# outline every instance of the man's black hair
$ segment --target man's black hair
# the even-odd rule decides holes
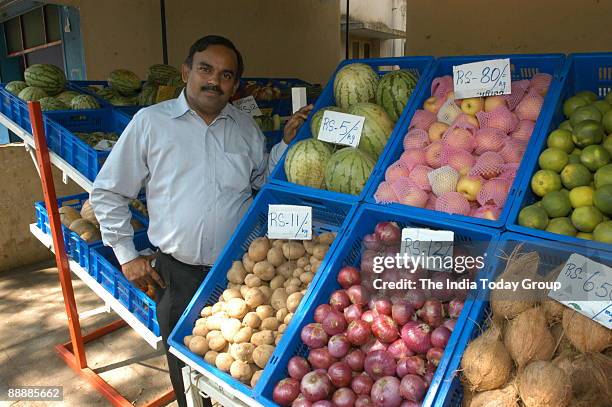
[[[241,78],[243,73],[244,68],[242,56],[233,43],[228,39],[224,37],[215,35],[209,35],[199,39],[192,44],[190,48],[189,53],[185,61],[185,64],[191,67],[193,62],[193,57],[196,52],[200,52],[205,50],[212,45],[222,45],[232,50],[236,54],[237,60],[237,71],[236,73],[237,79]]]

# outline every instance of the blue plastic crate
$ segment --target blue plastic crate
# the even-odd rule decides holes
[[[330,231],[338,232],[337,236],[321,265],[320,270],[329,262],[336,248],[344,238],[344,232],[353,216],[354,210],[351,204],[344,201],[312,197],[281,187],[268,184],[260,191],[204,281],[191,301],[169,338],[169,344],[190,360],[190,364],[199,370],[208,371],[248,397],[254,397],[264,384],[261,380],[253,389],[207,363],[199,356],[191,352],[183,343],[183,337],[190,335],[203,307],[214,304],[228,285],[226,274],[234,260],[240,260],[253,240],[266,234],[267,228],[268,204],[304,205],[312,207],[313,232],[317,234]],[[295,314],[294,320],[305,310],[304,306],[322,274],[318,271]],[[284,350],[284,336],[271,359],[280,357]],[[271,368],[269,363],[265,370]]]
[[[406,118],[405,128],[407,128],[416,109],[422,107],[425,100],[430,97],[430,89],[432,81],[437,77],[445,75],[452,75],[453,66],[490,59],[511,58],[511,80],[517,80],[528,79],[537,73],[549,73],[554,77],[540,114],[513,184],[510,189],[507,200],[498,220],[494,221],[467,216],[446,213],[420,208],[411,207],[411,209],[426,217],[436,216],[444,219],[453,219],[492,227],[501,228],[505,225],[517,192],[517,188],[526,166],[530,152],[540,137],[541,129],[549,116],[556,99],[555,89],[559,86],[559,78],[563,65],[564,55],[557,54],[509,55],[505,55],[444,57],[437,60],[425,85],[426,91],[420,93],[415,101],[416,106]],[[378,186],[385,178],[385,171],[393,163],[398,160],[403,152],[403,137],[396,137],[388,148],[388,153],[375,169],[367,186],[366,201],[370,203],[376,203],[374,196]],[[407,207],[401,204],[393,203],[387,206],[398,208]]]
[[[489,299],[489,290],[482,290],[471,308],[469,317],[466,321],[438,391],[438,395],[432,405],[438,407],[453,407],[462,405],[463,393],[463,387],[459,378],[460,363],[466,348],[470,341],[477,337],[486,324],[485,320],[490,312]],[[537,251],[540,255],[540,262],[538,272],[542,275],[565,263],[572,253],[576,253],[608,266],[612,266],[612,254],[593,249],[580,245],[561,243],[512,232],[505,232],[500,237],[495,250],[495,255],[501,255],[509,253],[519,244],[523,244],[521,252]],[[497,257],[490,278],[495,279],[505,268],[506,262]]]
[[[284,133],[282,129],[281,130],[267,131],[263,132],[264,136],[265,136],[266,146],[266,151],[270,152],[273,147],[282,140],[283,136]]]
[[[95,246],[91,252],[91,274],[96,280],[101,285],[132,313],[141,322],[156,335],[160,335],[159,327],[156,315],[156,302],[137,288],[129,281],[125,277],[120,270],[120,266],[111,248],[107,246]],[[149,241],[146,233],[141,232],[134,235],[134,243],[137,251],[141,251],[147,249],[156,250]]]
[[[535,202],[537,197],[532,191],[530,186],[531,178],[535,172],[539,169],[538,160],[540,154],[547,147],[546,142],[547,137],[560,123],[566,119],[562,110],[564,101],[581,90],[589,90],[595,92],[600,98],[612,92],[612,53],[591,53],[589,54],[572,54],[567,58],[563,71],[563,76],[552,112],[547,121],[543,123],[541,136],[533,146],[531,155],[525,164],[523,176],[517,188],[516,198],[508,217],[507,224],[509,230],[539,237],[545,239],[553,240],[583,245],[601,250],[612,251],[612,245],[549,232],[518,225],[518,216],[521,209]]]
[[[129,116],[111,110],[107,108],[86,111],[48,112],[45,116],[45,130],[49,149],[55,152],[91,181],[94,180],[110,152],[98,151],[77,137],[73,132],[92,132],[97,131],[114,132],[120,135],[131,120]]]
[[[284,167],[287,151],[281,158],[269,178],[271,183],[287,186],[311,195],[335,198],[343,198],[354,202],[363,201],[370,186],[374,181],[376,170],[383,162],[395,139],[401,139],[406,130],[408,122],[405,118],[410,118],[416,108],[415,100],[421,100],[423,94],[426,90],[425,86],[428,81],[434,57],[420,56],[413,57],[380,58],[357,60],[346,60],[340,63],[314,105],[313,113],[324,107],[334,105],[333,84],[337,71],[343,67],[352,63],[364,63],[369,65],[377,72],[382,75],[392,70],[394,66],[398,66],[409,71],[417,76],[419,80],[402,114],[398,120],[386,146],[381,154],[375,167],[370,177],[359,196],[306,187],[288,182]],[[308,119],[299,130],[290,147],[297,142],[311,137],[310,124],[313,114],[311,114]]]
[[[275,406],[272,397],[274,386],[288,375],[286,369],[289,359],[296,355],[306,356],[309,350],[301,341],[300,334],[303,327],[314,320],[314,312],[317,306],[323,303],[328,303],[331,294],[342,287],[336,281],[338,271],[346,265],[359,267],[362,247],[361,243],[364,236],[373,232],[377,223],[383,221],[395,221],[402,227],[410,226],[455,231],[455,241],[467,246],[472,244],[476,255],[483,254],[489,259],[499,235],[498,230],[478,225],[472,225],[454,221],[446,221],[433,218],[422,218],[407,211],[367,204],[362,204],[357,211],[339,246],[322,272],[323,276],[318,281],[315,290],[304,305],[302,313],[288,327],[279,346],[284,352],[276,352],[272,359],[273,368],[265,370],[260,379],[261,386],[258,401],[265,406]],[[459,338],[462,327],[466,322],[473,301],[468,299],[460,316],[433,379],[429,390],[421,405],[429,406],[437,393],[449,361]],[[480,273],[488,273],[489,261],[485,260],[485,267]]]
[[[292,102],[290,89],[293,87],[305,87],[312,90],[315,85],[300,79],[294,78],[270,78],[252,77],[250,78],[241,78],[241,87],[245,86],[248,82],[254,82],[260,85],[264,85],[271,84],[277,87],[281,90],[281,98],[270,101],[266,101],[258,100],[257,102],[259,109],[271,109],[272,114],[277,114],[281,116],[290,116],[292,113]],[[310,95],[307,91],[307,103],[314,103],[321,92],[316,92]]]

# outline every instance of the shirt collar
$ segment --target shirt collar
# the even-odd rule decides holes
[[[172,109],[172,118],[177,118],[181,117],[192,110],[188,103],[186,98],[185,89],[183,90],[177,99],[175,99],[174,105]],[[215,120],[220,119],[230,118],[235,121],[237,120],[234,116],[235,111],[229,102],[222,110],[219,114]]]

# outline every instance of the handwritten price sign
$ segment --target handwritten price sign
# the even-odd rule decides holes
[[[252,116],[261,116],[262,113],[258,106],[254,97],[253,96],[249,96],[244,98],[238,99],[233,102],[234,106],[246,113]]]
[[[453,66],[453,75],[455,98],[460,99],[475,97],[482,97],[509,94],[511,93],[511,86],[510,59],[498,59]]]
[[[289,205],[269,205],[268,218],[268,237],[272,239],[307,240],[312,239],[312,208],[307,206]]]
[[[415,228],[404,228],[402,231],[402,237],[400,250],[402,254],[406,253],[407,255],[417,257],[423,257],[421,264],[427,269],[437,271],[444,271],[443,265],[445,257],[453,257],[454,232],[450,231]]]
[[[322,119],[318,137],[319,140],[348,146],[357,147],[359,144],[365,120],[365,117],[361,116],[352,115],[344,113],[331,111],[325,111]]]

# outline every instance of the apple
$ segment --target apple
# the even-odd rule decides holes
[[[462,194],[467,200],[472,202],[476,201],[478,193],[482,187],[482,180],[478,177],[474,176],[464,175],[459,180],[456,187],[456,191]]]
[[[455,119],[454,123],[466,123],[471,125],[475,127],[475,128],[479,128],[480,127],[479,122],[475,116],[464,113],[462,113]]]
[[[490,96],[485,98],[484,105],[484,110],[485,112],[489,112],[495,110],[497,107],[502,106],[506,106],[507,108],[507,103],[505,98],[502,96]]]
[[[441,106],[437,97],[436,96],[432,96],[425,101],[423,107],[426,110],[435,114],[437,114],[437,113]]]
[[[429,140],[432,142],[436,141],[441,139],[444,133],[445,133],[449,126],[447,124],[440,122],[436,122],[432,124],[428,130]]]
[[[474,115],[478,112],[483,110],[484,106],[484,102],[483,98],[466,98],[461,101],[461,110],[465,113],[470,115]]]

